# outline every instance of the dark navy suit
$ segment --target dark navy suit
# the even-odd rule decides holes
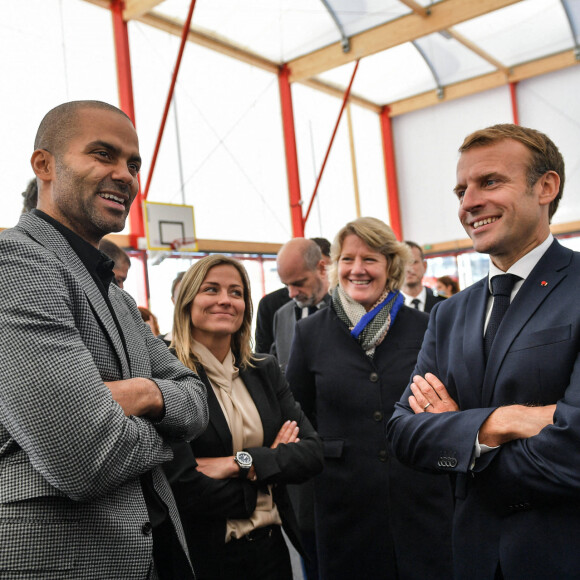
[[[415,372],[421,375],[431,371],[441,380],[460,407],[462,412],[414,415],[408,405],[409,388],[404,394],[388,427],[388,435],[393,451],[399,459],[421,469],[457,474],[454,549],[456,578],[493,578],[499,563],[505,578],[580,578],[580,551],[576,548],[580,529],[580,255],[554,241],[527,278],[512,302],[498,331],[486,365],[484,361],[483,327],[489,293],[487,278],[436,306],[433,311]],[[476,437],[481,425],[497,406],[514,404],[557,405],[553,423],[534,437],[512,441],[481,457],[470,471]]]

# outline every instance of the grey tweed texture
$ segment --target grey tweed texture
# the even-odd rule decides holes
[[[204,430],[208,419],[205,388],[192,371],[186,369],[150,331],[130,296],[112,284],[108,293],[127,342],[129,364],[114,321],[101,293],[75,252],[57,230],[36,215],[24,214],[15,228],[0,233],[0,578],[147,579],[151,562],[152,538],[141,530],[148,517],[138,476],[152,469],[155,489],[168,506],[184,545],[182,532],[173,498],[160,464],[172,458],[169,440],[190,440]],[[155,380],[164,396],[166,414],[159,423],[137,417],[126,417],[103,382],[143,376]]]

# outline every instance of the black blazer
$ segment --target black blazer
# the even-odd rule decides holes
[[[174,460],[164,466],[177,502],[194,568],[203,576],[219,575],[220,552],[224,548],[226,520],[249,518],[255,509],[259,484],[274,484],[273,493],[286,533],[298,550],[303,551],[298,539],[296,522],[285,488],[285,483],[302,483],[321,471],[323,466],[321,441],[294,398],[274,357],[260,354],[260,360],[254,362],[255,367],[241,370],[240,374],[260,414],[264,435],[264,446],[246,449],[252,456],[258,479],[258,483],[236,478],[221,480],[208,477],[197,471],[195,457],[219,457],[233,454],[231,433],[225,417],[205,372],[201,368],[199,373],[207,388],[209,414],[210,418],[207,430],[198,438],[187,444],[174,445]],[[283,423],[288,419],[298,421],[300,442],[278,446],[275,450],[270,447]]]
[[[438,295],[435,295],[432,289],[426,286],[426,293],[425,308],[424,312],[430,313],[432,309],[437,303],[446,299],[446,297]]]

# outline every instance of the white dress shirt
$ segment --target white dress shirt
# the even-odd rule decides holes
[[[522,279],[515,283],[510,296],[510,303],[511,303],[528,276],[552,243],[554,239],[552,234],[550,233],[544,242],[537,246],[515,263],[505,272],[504,272],[494,265],[490,257],[489,264],[489,276],[488,280],[489,288],[489,294],[486,317],[483,331],[484,335],[490,318],[493,304],[493,298],[491,286],[491,278],[497,275],[508,274],[513,274],[518,276]],[[488,446],[480,443],[477,434],[475,445],[474,456],[474,460],[483,454],[497,448]]]
[[[400,292],[403,294],[406,306],[413,308],[415,307],[412,301],[416,299],[419,300],[418,309],[419,310],[424,312],[425,311],[427,292],[425,286],[422,286],[421,292],[416,296],[411,296],[402,291]]]

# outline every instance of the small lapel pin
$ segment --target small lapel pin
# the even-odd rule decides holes
[[[544,280],[541,282],[541,286],[546,287],[548,284],[548,282]]]

